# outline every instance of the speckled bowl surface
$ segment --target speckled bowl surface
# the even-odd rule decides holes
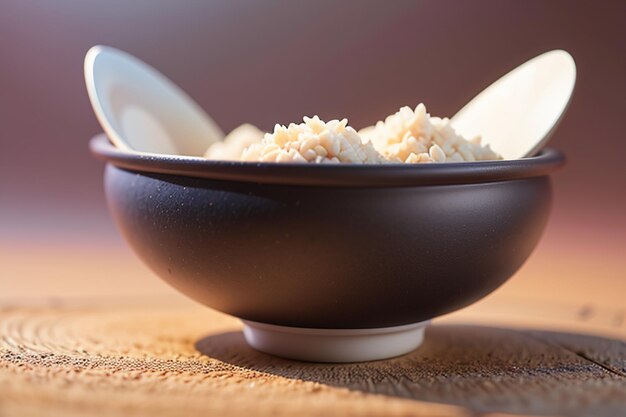
[[[280,164],[210,161],[201,158],[128,153],[114,148],[103,134],[91,140],[91,152],[106,162],[105,179],[106,197],[113,217],[130,246],[155,273],[184,294],[208,306],[246,320],[291,327],[333,329],[364,329],[397,326],[424,321],[471,304],[496,289],[517,271],[535,247],[546,224],[551,202],[550,174],[565,162],[560,152],[548,148],[535,157],[506,161],[413,165],[394,164],[385,166]]]

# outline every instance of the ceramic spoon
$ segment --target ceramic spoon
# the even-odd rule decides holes
[[[105,46],[95,46],[88,51],[85,60],[85,78],[90,99],[97,117],[112,142],[122,150],[177,155],[202,155],[212,143],[223,140],[224,134],[210,117],[181,89],[153,68],[125,52]],[[515,159],[533,155],[544,145],[559,122],[570,100],[576,77],[576,68],[572,57],[566,51],[554,50],[536,57],[513,70],[491,85],[468,103],[452,119],[452,124],[459,133],[466,137],[482,136],[484,144],[488,144],[506,159]]]
[[[224,134],[213,120],[183,91],[158,71],[133,56],[114,48],[103,46],[94,46],[87,52],[84,65],[85,77],[89,97],[97,118],[110,139],[118,148],[130,151],[165,154],[198,156],[203,154],[212,143],[223,140]]]
[[[515,159],[533,155],[541,149],[557,126],[570,100],[576,80],[576,69],[573,57],[563,50],[553,50],[533,58],[505,75],[479,94],[461,109],[451,120],[453,126],[459,134],[469,138],[481,135],[483,144],[487,144],[506,159]]]

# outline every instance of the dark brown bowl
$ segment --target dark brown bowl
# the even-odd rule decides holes
[[[106,163],[105,184],[108,205],[119,227],[132,248],[157,275],[188,296],[208,306],[246,320],[295,327],[338,329],[380,328],[419,322],[459,309],[484,297],[506,281],[524,262],[538,242],[548,217],[551,199],[550,174],[564,163],[564,156],[556,150],[547,149],[535,157],[506,161],[412,165],[308,165],[209,161],[202,158],[131,154],[114,148],[103,134],[91,140],[91,151]]]

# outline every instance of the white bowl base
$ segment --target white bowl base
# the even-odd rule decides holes
[[[273,355],[291,359],[315,362],[331,362],[336,363],[359,362],[385,359],[403,355],[419,347],[422,343],[425,329],[429,321],[385,328],[363,329],[320,329],[289,327],[248,321],[244,321],[244,335],[247,342],[254,349]]]

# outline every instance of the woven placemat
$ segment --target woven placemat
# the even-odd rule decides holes
[[[428,329],[424,346],[413,353],[390,360],[347,365],[305,363],[280,359],[254,351],[246,345],[237,320],[210,310],[187,305],[155,305],[128,302],[124,305],[38,306],[6,308],[0,311],[0,415],[38,416],[135,415],[234,416],[263,415],[280,416],[377,415],[404,416],[408,415],[451,416],[485,413],[518,413],[530,415],[576,415],[615,416],[626,411],[626,343],[616,339],[542,331],[466,325],[435,325]]]

